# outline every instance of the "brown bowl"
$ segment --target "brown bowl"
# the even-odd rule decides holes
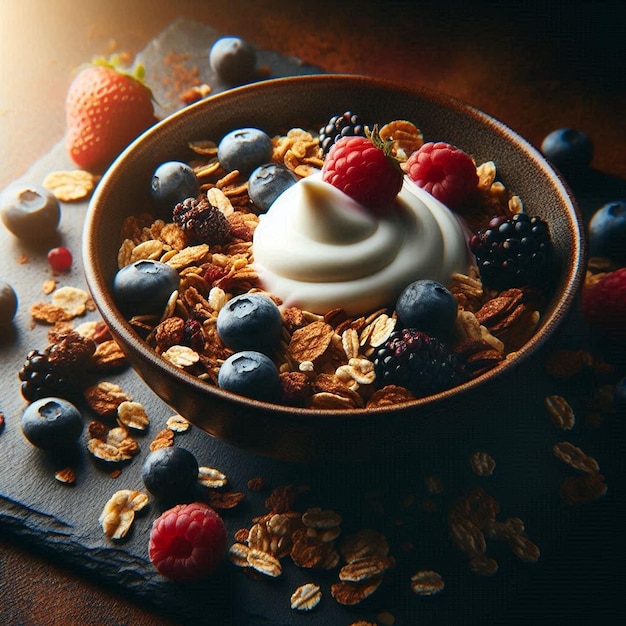
[[[464,103],[438,93],[359,76],[319,75],[272,80],[238,88],[209,98],[168,117],[136,140],[106,172],[92,199],[85,224],[83,250],[87,282],[100,313],[126,353],[132,366],[158,396],[190,421],[213,436],[256,453],[286,459],[309,460],[367,454],[372,440],[379,449],[389,437],[397,440],[429,414],[450,412],[450,406],[464,403],[529,359],[557,329],[573,302],[583,276],[585,249],[580,215],[566,187],[538,151],[502,123]],[[357,111],[365,119],[383,120],[408,119],[417,123],[427,140],[443,140],[456,145],[481,161],[493,160],[497,165],[499,177],[507,187],[523,198],[528,213],[538,212],[550,224],[560,275],[537,332],[514,356],[477,378],[447,391],[393,407],[339,411],[304,409],[275,405],[244,398],[210,385],[163,360],[141,340],[115,305],[110,288],[116,271],[121,225],[126,217],[150,205],[149,190],[153,170],[163,161],[189,158],[187,142],[204,138],[218,139],[233,128],[258,127],[271,134],[297,126],[316,129],[334,114],[348,109]]]

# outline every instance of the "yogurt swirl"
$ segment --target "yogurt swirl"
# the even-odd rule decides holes
[[[278,197],[266,214],[261,215],[253,240],[254,264],[262,284],[266,290],[282,299],[284,306],[295,306],[319,314],[341,307],[350,315],[361,314],[393,303],[404,287],[417,279],[432,279],[447,285],[454,272],[468,272],[469,255],[463,226],[449,209],[406,177],[401,191],[385,217],[374,216],[342,191],[323,181],[318,172],[299,181]]]

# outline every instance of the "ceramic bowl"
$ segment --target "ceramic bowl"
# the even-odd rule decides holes
[[[127,148],[104,175],[91,201],[85,225],[83,251],[87,281],[97,307],[136,371],[161,399],[210,435],[255,453],[284,459],[307,460],[362,455],[374,443],[379,449],[389,439],[403,439],[403,433],[434,413],[449,413],[451,404],[465,406],[494,384],[506,384],[506,376],[533,356],[556,331],[571,307],[583,276],[585,251],[583,232],[579,212],[565,184],[535,148],[504,124],[469,105],[439,93],[360,76],[318,75],[273,80],[245,86],[205,99],[161,121]],[[172,365],[156,354],[134,331],[115,304],[110,288],[116,271],[121,225],[125,218],[150,204],[150,181],[155,168],[163,161],[189,158],[188,142],[202,138],[218,138],[238,127],[259,127],[272,135],[293,127],[319,128],[329,117],[345,110],[356,110],[363,119],[388,121],[401,118],[416,122],[427,140],[443,140],[456,145],[481,161],[494,160],[500,180],[523,199],[528,213],[538,212],[550,225],[560,273],[536,334],[512,358],[465,384],[431,396],[396,406],[370,410],[328,411],[294,408],[255,401],[221,390]]]

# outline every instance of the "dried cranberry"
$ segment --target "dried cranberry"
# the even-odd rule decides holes
[[[201,324],[197,319],[190,318],[185,321],[184,332],[187,343],[191,349],[197,352],[204,352],[204,337]]]

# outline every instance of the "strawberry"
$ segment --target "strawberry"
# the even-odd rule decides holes
[[[626,267],[605,274],[597,283],[584,288],[581,298],[581,304],[583,315],[589,325],[605,336],[621,341],[626,341]]]
[[[67,93],[65,106],[66,120],[66,148],[71,158],[78,167],[96,173],[104,171],[122,150],[134,139],[156,121],[151,92],[143,82],[143,66],[137,66],[133,73],[127,73],[117,68],[114,58],[111,62],[99,59],[81,69],[72,82]]]
[[[458,209],[476,188],[478,183],[478,178],[475,164],[469,155],[453,145],[443,142],[425,144],[410,156],[406,164],[406,171],[410,179],[451,209]]]
[[[336,141],[329,150],[322,169],[322,179],[344,192],[376,215],[383,215],[390,210],[403,185],[403,173],[397,161],[390,155],[389,144],[383,143],[375,129],[368,137],[356,136],[347,136]]]

